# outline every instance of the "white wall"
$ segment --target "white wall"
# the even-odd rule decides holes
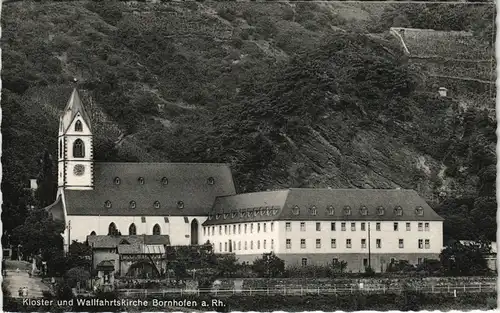
[[[202,229],[201,233],[204,243],[208,240],[213,244],[215,253],[222,253],[229,252],[229,246],[226,250],[226,243],[229,244],[229,239],[233,245],[232,253],[239,255],[261,254],[276,251],[278,238],[277,221],[269,222],[238,223],[213,226],[208,226],[202,227],[206,230]],[[273,231],[271,231],[271,222],[274,226]],[[274,240],[274,249],[270,248]],[[245,225],[247,225],[247,231],[245,234]],[[236,249],[234,249],[234,243],[236,243]],[[247,248],[245,251],[245,243],[246,242]],[[234,227],[236,227],[236,232],[234,231]],[[212,229],[214,230],[214,234],[212,234]],[[250,248],[253,243],[253,249]],[[219,234],[219,226],[221,230]],[[264,239],[265,241],[265,249],[264,246]],[[265,232],[264,229],[264,223],[265,225]]]
[[[365,231],[361,231],[361,222],[359,221],[346,221],[346,231],[341,230],[341,221],[336,221],[336,231],[331,231],[331,221],[320,221],[321,231],[316,231],[316,222],[308,221],[305,222],[305,231],[301,231],[300,226],[300,221],[291,221],[291,231],[286,231],[286,221],[279,221],[279,242],[276,253],[362,253],[368,251],[368,222],[366,222]],[[372,253],[440,253],[442,245],[442,222],[429,222],[429,228],[427,232],[425,229],[425,221],[422,221],[423,225],[423,231],[418,230],[418,222],[414,221],[409,222],[411,231],[406,231],[406,222],[399,222],[399,230],[395,232],[393,226],[394,222],[390,221],[382,221],[380,231],[376,231],[376,222],[370,222],[370,228],[371,232],[370,236]],[[418,239],[424,239],[424,249],[419,249],[418,244]],[[331,248],[331,239],[336,238],[336,249]],[[286,249],[286,239],[291,239],[291,249]],[[425,249],[425,239],[430,239],[430,249]],[[361,239],[366,238],[366,248],[361,248]],[[306,249],[301,248],[301,239],[306,239]],[[316,239],[321,239],[321,248],[316,248]],[[351,248],[346,248],[346,239],[351,239]],[[376,240],[381,238],[381,248],[376,248]],[[403,239],[404,247],[399,249],[399,239]],[[356,230],[351,232],[351,223],[355,222]]]
[[[122,235],[129,235],[129,227],[133,222],[136,227],[136,234],[140,235],[144,234],[149,235],[153,235],[153,228],[156,223],[161,227],[161,235],[170,235],[170,245],[187,245],[191,244],[191,223],[194,218],[198,220],[198,232],[199,244],[204,243],[202,236],[201,224],[205,221],[206,217],[196,216],[197,217],[188,217],[188,223],[185,223],[184,217],[180,216],[173,216],[168,217],[169,222],[165,223],[164,216],[145,216],[145,223],[143,223],[140,216],[74,216],[68,215],[66,226],[71,220],[71,241],[76,240],[83,243],[93,230],[98,235],[107,235],[109,226],[113,221]],[[64,234],[65,243],[68,244],[68,230],[66,229]]]

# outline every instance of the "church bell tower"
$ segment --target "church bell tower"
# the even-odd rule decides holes
[[[60,117],[58,141],[58,185],[59,189],[70,190],[93,190],[93,148],[92,150],[93,138],[90,117],[86,111],[79,95],[77,87],[75,86],[68,102]]]

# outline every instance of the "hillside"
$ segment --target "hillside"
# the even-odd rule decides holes
[[[3,7],[3,94],[4,178],[2,186],[10,213],[6,216],[14,225],[22,220],[23,184],[39,173],[38,157],[46,148],[55,156],[58,111],[63,108],[70,93],[72,77],[78,78],[85,102],[90,104],[95,127],[96,159],[110,161],[226,162],[231,163],[239,192],[289,187],[376,188],[413,188],[435,205],[465,196],[470,198],[494,196],[495,158],[495,121],[482,108],[485,103],[477,100],[488,96],[488,90],[473,89],[468,99],[473,103],[459,110],[462,99],[438,97],[437,88],[428,85],[429,73],[405,54],[403,46],[389,30],[393,26],[416,27],[412,25],[385,24],[387,12],[400,12],[397,5],[324,3],[279,3],[191,2],[156,4],[113,2],[27,2],[9,3]],[[475,8],[468,13],[471,25],[489,10]],[[472,32],[477,40],[483,40],[483,33],[474,29],[459,29]],[[455,7],[452,12],[463,15],[464,7]],[[407,11],[401,10],[407,20],[414,18]]]

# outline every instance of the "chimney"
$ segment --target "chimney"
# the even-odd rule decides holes
[[[30,189],[34,191],[38,189],[37,179],[30,179]]]
[[[440,87],[439,90],[439,95],[442,97],[447,97],[447,89],[444,87]]]

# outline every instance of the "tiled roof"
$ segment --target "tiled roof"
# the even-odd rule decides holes
[[[235,189],[230,168],[225,164],[183,163],[94,163],[94,189],[86,191],[76,190],[64,190],[68,215],[137,216],[185,216],[207,215],[217,196],[235,195]],[[111,207],[104,206],[108,200]]]
[[[132,245],[118,245],[118,253],[121,254],[165,254],[165,247],[162,245],[150,245],[138,244],[134,244]]]
[[[255,213],[254,207],[261,208],[271,194],[267,192],[249,194],[247,198],[242,195],[218,198],[214,207],[214,212],[203,225],[225,224],[252,221],[277,220],[319,220],[329,220],[404,221],[420,220],[431,221],[440,221],[444,220],[413,190],[390,189],[305,189],[293,188],[288,190],[271,192],[278,201],[274,203],[277,209],[278,214],[263,214],[252,214],[250,219],[247,214],[243,216],[239,212],[245,212],[250,209]],[[220,213],[221,207],[225,213]]]
[[[96,269],[99,270],[110,270],[114,269],[114,261],[108,260],[104,260],[97,264]]]
[[[88,235],[87,238],[88,244],[95,249],[102,248],[116,248],[125,244],[134,245],[144,244],[149,245],[170,245],[169,235],[140,235],[118,236],[96,235]]]

